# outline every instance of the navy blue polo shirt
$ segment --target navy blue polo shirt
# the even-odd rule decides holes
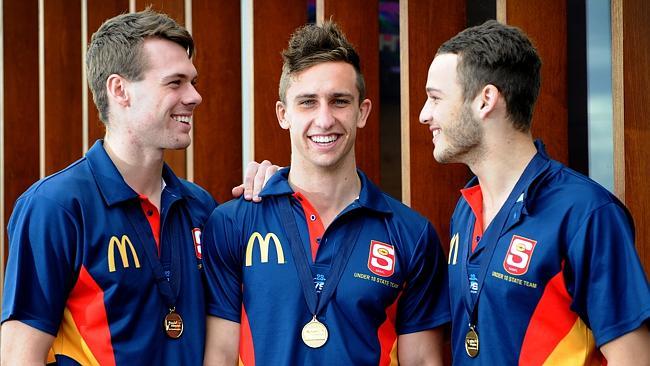
[[[200,255],[200,233],[209,214],[217,204],[209,193],[194,184],[177,178],[167,165],[163,169],[164,188],[161,199],[160,258],[156,250],[155,239],[139,201],[138,194],[128,186],[98,140],[84,157],[58,173],[38,181],[18,199],[8,225],[9,249],[1,321],[17,320],[57,337],[51,349],[59,365],[95,364],[110,365],[141,365],[146,364],[197,365],[202,364],[205,332],[205,317]],[[156,277],[169,283],[175,298],[173,305],[184,320],[184,329],[180,339],[170,339],[164,332],[163,319],[169,311],[169,304],[163,297],[156,282]]]
[[[207,310],[210,315],[241,323],[240,361],[246,365],[388,365],[396,359],[396,339],[398,335],[431,329],[449,322],[449,307],[444,259],[438,238],[432,226],[425,218],[382,192],[359,171],[362,187],[359,198],[339,214],[322,235],[314,262],[311,255],[308,226],[303,208],[288,183],[288,169],[284,169],[270,179],[262,193],[262,203],[254,203],[238,199],[219,206],[209,218],[204,234],[204,260],[207,279]],[[329,338],[322,347],[313,349],[306,346],[301,339],[301,328],[313,318],[304,296],[289,240],[281,222],[278,201],[288,196],[291,201],[291,207],[314,282],[313,291],[327,290],[335,255],[352,244],[351,253],[332,299],[316,317],[328,327]],[[361,226],[358,238],[354,243],[343,241],[348,231]]]
[[[475,250],[471,251],[477,209],[472,210],[471,196],[480,188],[476,177],[467,184],[465,197],[460,198],[452,218],[450,251],[448,261],[451,295],[453,361],[455,365],[584,365],[601,363],[603,359],[597,347],[641,326],[650,316],[650,293],[648,283],[634,246],[634,230],[631,216],[621,202],[605,189],[588,178],[548,158],[540,141],[535,143],[539,150],[520,178],[521,189],[514,191],[497,216],[504,215],[504,224],[499,228],[496,217],[483,234]],[[470,321],[469,294],[478,301],[476,328],[479,338],[479,354],[474,360],[466,354],[465,339]],[[487,266],[482,288],[478,288],[482,266]]]

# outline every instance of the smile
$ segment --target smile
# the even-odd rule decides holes
[[[182,123],[189,124],[191,121],[192,117],[187,115],[173,115],[172,118],[173,119],[177,121]]]
[[[324,144],[331,143],[337,140],[338,140],[339,136],[337,135],[316,135],[310,137],[311,141],[312,141],[319,144]]]

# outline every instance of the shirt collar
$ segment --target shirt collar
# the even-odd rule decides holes
[[[92,173],[99,190],[103,198],[109,207],[110,206],[125,201],[137,198],[138,194],[128,185],[103,147],[103,140],[96,141],[86,154],[86,158],[89,164]],[[179,179],[168,166],[164,163],[162,175],[165,185],[164,189],[177,196],[188,196],[189,194]]]
[[[358,200],[360,206],[371,210],[387,214],[393,213],[387,202],[383,192],[371,181],[367,177],[361,170],[356,169],[361,181],[361,191]],[[266,185],[260,194],[260,197],[274,196],[292,194],[294,193],[289,184],[288,177],[290,167],[280,169],[280,170],[268,180]]]
[[[527,214],[531,208],[529,203],[533,201],[529,198],[535,194],[538,184],[548,171],[551,166],[549,157],[546,152],[544,143],[539,139],[534,141],[537,152],[531,160],[519,179],[526,179],[532,175],[533,178],[528,186],[524,188],[524,192],[517,199],[517,201],[522,203],[522,213]],[[477,186],[479,183],[478,179],[475,175],[465,186],[461,191],[464,198],[465,193],[470,192],[472,188]]]

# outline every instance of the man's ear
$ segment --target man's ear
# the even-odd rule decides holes
[[[114,101],[119,105],[124,106],[129,106],[130,101],[128,92],[127,87],[128,81],[123,77],[117,74],[112,74],[107,78],[106,85],[108,97]]]
[[[480,92],[477,98],[478,110],[478,114],[481,119],[484,119],[496,108],[500,93],[497,87],[491,84],[487,84]]]
[[[357,122],[357,128],[361,128],[365,127],[367,120],[372,108],[372,104],[370,100],[371,99],[364,99],[361,103],[359,107],[360,113],[359,118]]]
[[[280,127],[286,130],[290,128],[290,124],[288,120],[287,119],[287,113],[286,108],[283,102],[277,100],[276,105],[276,114]]]

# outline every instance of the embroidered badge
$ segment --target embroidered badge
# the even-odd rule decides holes
[[[371,272],[379,276],[385,277],[389,277],[394,274],[395,258],[395,251],[392,245],[373,240],[371,240],[368,263],[368,267]]]

